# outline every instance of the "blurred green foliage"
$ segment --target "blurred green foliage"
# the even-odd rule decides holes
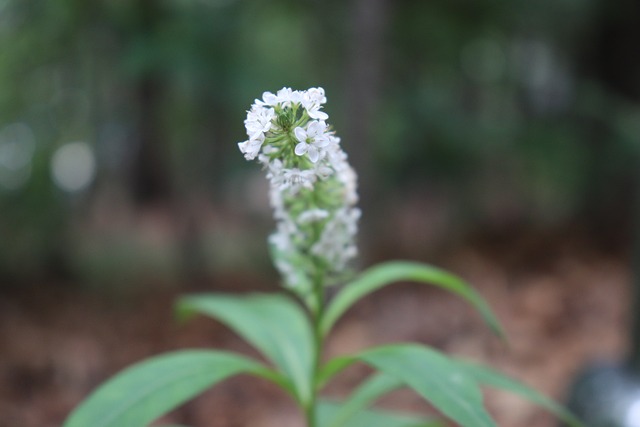
[[[265,90],[324,86],[330,100],[327,111],[380,206],[392,192],[424,187],[439,189],[454,198],[461,219],[499,224],[513,220],[535,226],[556,225],[591,216],[598,221],[626,219],[635,187],[637,141],[640,135],[640,59],[634,53],[636,4],[628,0],[612,3],[605,0],[467,1],[374,0],[369,8],[365,1],[275,0],[51,0],[0,0],[0,241],[0,277],[57,272],[76,251],[69,230],[95,206],[96,195],[115,190],[134,207],[159,198],[182,206],[192,193],[203,193],[220,203],[247,166],[233,144],[243,138],[244,109]],[[94,150],[97,170],[85,187],[67,192],[52,177],[52,158],[61,145],[81,140]],[[354,125],[358,116],[367,124],[364,131]]]

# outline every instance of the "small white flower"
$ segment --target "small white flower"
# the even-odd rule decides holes
[[[302,188],[313,189],[313,185],[316,181],[316,176],[312,170],[301,170],[297,168],[284,170],[282,177],[282,182],[280,186],[281,190],[291,189],[291,191],[295,193]]]
[[[249,160],[253,160],[257,157],[264,142],[265,138],[264,134],[260,133],[256,137],[255,139],[250,139],[246,141],[238,143],[239,150],[244,154],[245,159]]]
[[[305,95],[299,91],[295,91],[290,88],[284,88],[280,89],[276,94],[269,92],[263,92],[263,101],[256,100],[256,104],[262,104],[274,107],[278,105],[282,107],[289,107],[293,103],[301,104]]]
[[[282,161],[279,159],[275,159],[271,160],[266,154],[261,154],[258,160],[263,163],[266,167],[268,171],[267,175],[267,179],[271,180],[277,177],[282,175],[283,167]],[[264,148],[263,153],[265,153],[268,147]]]
[[[267,91],[263,93],[262,101],[258,100],[257,99],[255,104],[265,104],[271,106],[276,106],[278,103],[278,97],[272,93]]]
[[[328,115],[320,110],[321,106],[326,102],[326,99],[323,88],[312,88],[306,91],[302,100],[302,104],[307,111],[308,115],[313,119],[320,120],[328,120]]]
[[[311,88],[306,91],[306,98],[317,104],[322,104],[326,103],[326,98],[325,93],[323,88]]]
[[[283,88],[277,92],[277,99],[280,104],[284,107],[289,107],[293,103],[301,104],[303,98],[303,94],[299,91],[294,91],[290,88]]]
[[[322,120],[327,120],[329,116],[325,113],[321,111],[319,111],[320,106],[316,105],[312,105],[312,106],[305,107],[307,110],[308,115],[313,119]]]
[[[287,234],[276,232],[269,236],[268,240],[270,244],[278,250],[284,252],[292,249],[293,247]]]
[[[312,163],[316,163],[320,157],[321,149],[327,146],[331,142],[325,133],[327,127],[325,122],[321,121],[313,121],[308,124],[307,129],[300,127],[294,128],[294,133],[299,142],[294,149],[296,155],[300,156],[307,154]]]
[[[323,163],[316,163],[315,166],[314,171],[317,177],[323,180],[325,180],[332,176],[335,172],[334,169],[327,165]]]
[[[248,112],[246,120],[244,121],[247,134],[250,139],[254,139],[270,130],[272,125],[272,120],[275,116],[275,112],[273,108],[266,108],[258,106],[254,104],[253,108]]]

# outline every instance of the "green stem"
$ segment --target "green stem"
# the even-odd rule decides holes
[[[325,303],[324,282],[323,278],[324,274],[318,274],[314,281],[315,309],[311,310],[311,314],[313,329],[314,347],[311,397],[305,410],[307,427],[317,427],[316,416],[317,399],[319,388],[318,379],[318,375],[321,365],[321,360],[324,343],[320,325],[324,310]]]

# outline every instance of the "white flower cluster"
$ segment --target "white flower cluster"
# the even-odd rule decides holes
[[[247,160],[257,160],[265,166],[270,184],[270,198],[277,224],[276,232],[270,236],[275,264],[283,276],[286,285],[305,293],[320,280],[324,282],[331,281],[340,275],[357,253],[355,238],[360,211],[356,206],[358,199],[356,188],[356,174],[347,162],[347,157],[340,145],[340,141],[327,124],[328,115],[321,110],[326,100],[323,88],[312,88],[306,91],[296,91],[284,87],[276,93],[265,92],[261,100],[256,100],[248,112],[245,122],[248,140],[237,144]]]

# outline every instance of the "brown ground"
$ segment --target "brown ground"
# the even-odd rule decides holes
[[[494,309],[510,337],[507,347],[491,335],[477,314],[464,303],[442,291],[406,283],[377,293],[360,303],[339,324],[327,349],[331,355],[355,351],[371,345],[396,341],[418,341],[458,355],[487,363],[559,399],[576,371],[591,359],[618,359],[624,352],[629,270],[624,262],[574,243],[542,247],[532,253],[527,245],[516,251],[486,250],[477,245],[455,250],[441,264],[472,282]],[[6,291],[0,298],[0,427],[58,427],[70,409],[95,386],[121,368],[147,356],[182,347],[213,347],[255,354],[246,344],[219,324],[209,319],[196,319],[184,325],[176,325],[171,316],[172,301],[183,291],[148,288],[132,297],[98,295],[51,284],[46,288]],[[238,376],[167,416],[164,421],[177,421],[196,427],[301,427],[299,415],[285,395],[263,381]],[[502,427],[550,427],[556,424],[546,413],[511,395],[488,391],[487,404]],[[226,290],[268,288],[253,277],[238,275],[213,279],[207,287]],[[398,392],[381,402],[388,407],[424,412],[428,409],[410,393]],[[341,396],[367,373],[365,367],[350,368],[328,392]]]

